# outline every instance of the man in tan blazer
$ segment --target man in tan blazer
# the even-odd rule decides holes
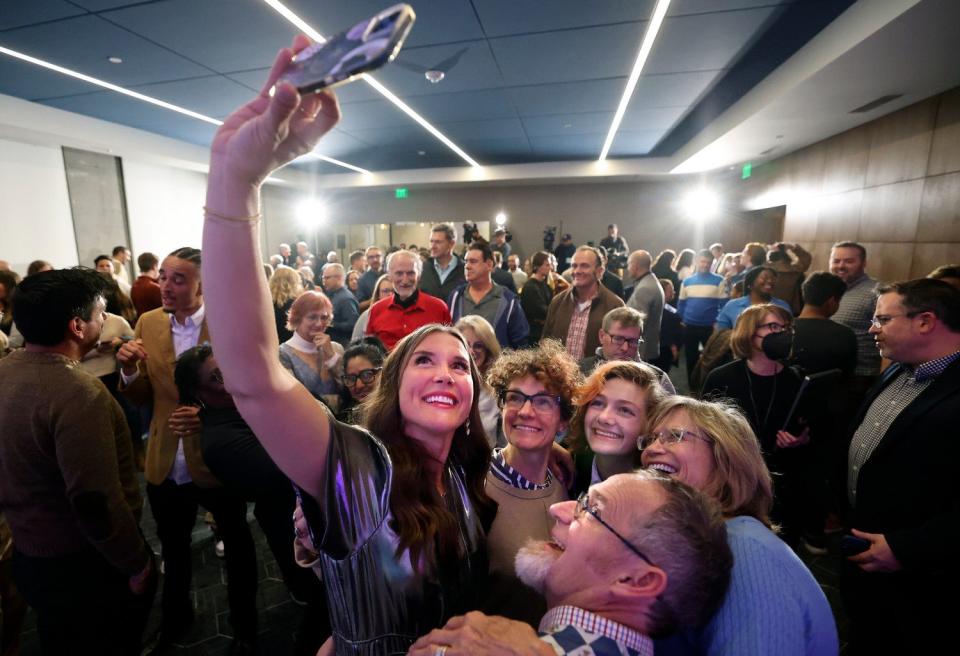
[[[246,503],[224,490],[203,462],[197,407],[180,405],[174,375],[176,360],[181,353],[209,339],[205,321],[200,275],[201,253],[197,249],[185,247],[174,251],[163,260],[159,273],[162,307],[145,313],[137,323],[134,340],[124,344],[117,354],[121,369],[121,391],[135,404],[154,403],[146,459],[147,492],[162,547],[165,570],[162,604],[163,617],[157,646],[163,647],[178,642],[187,632],[194,618],[189,593],[191,574],[190,536],[200,505],[212,512],[224,542],[231,618],[237,642],[254,644],[256,634],[256,564],[254,544],[246,520]]]

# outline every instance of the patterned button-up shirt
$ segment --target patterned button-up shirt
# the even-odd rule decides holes
[[[653,656],[654,650],[652,639],[631,628],[580,608],[569,606],[560,606],[550,610],[542,619],[539,628],[540,638],[551,646],[557,654],[568,656]]]
[[[856,491],[860,469],[873,453],[896,418],[907,407],[951,364],[960,357],[960,350],[950,355],[921,364],[914,369],[905,366],[874,400],[853,437],[848,451],[848,498],[852,506],[856,507]]]
[[[590,311],[592,306],[592,300],[582,302],[578,301],[571,294],[571,301],[575,304],[567,334],[566,349],[569,354],[576,360],[580,360],[584,355],[586,343],[586,331],[589,320]]]
[[[861,376],[875,376],[879,373],[881,359],[873,337],[869,332],[876,304],[876,296],[874,290],[878,281],[865,274],[850,284],[841,299],[838,310],[830,319],[853,330],[857,340],[857,359],[854,375]]]

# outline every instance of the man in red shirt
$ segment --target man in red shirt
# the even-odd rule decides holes
[[[367,334],[376,336],[391,350],[399,340],[424,325],[432,323],[451,324],[450,314],[444,301],[429,295],[417,289],[422,269],[422,262],[418,256],[408,251],[397,251],[388,255],[386,263],[387,273],[394,285],[394,296],[376,302],[371,306]]]
[[[138,266],[141,273],[131,287],[131,299],[137,311],[138,315],[142,315],[151,310],[158,308],[162,305],[160,288],[158,280],[159,276],[158,265],[159,261],[156,255],[145,251],[138,258]]]

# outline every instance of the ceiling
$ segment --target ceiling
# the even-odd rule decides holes
[[[652,14],[656,0],[412,0],[418,21],[396,63],[374,76],[482,165],[591,161],[597,159]],[[261,0],[4,0],[0,6],[0,45],[222,120],[261,86],[277,49],[289,42],[296,29]],[[610,151],[611,159],[672,157],[704,134],[725,112],[774,73],[853,4],[853,0],[673,0]],[[323,154],[372,171],[462,167],[465,161],[366,84],[358,81],[338,90],[344,118],[321,145]],[[0,54],[0,93],[204,146],[210,143],[214,126]],[[286,6],[327,36],[382,9],[388,0],[287,0]],[[443,81],[432,85],[420,71],[462,53]],[[323,173],[345,171],[324,162],[309,165]],[[960,5],[954,0],[924,0],[925,4]],[[860,0],[864,2],[896,4],[896,0]],[[121,57],[122,64],[110,64],[108,57]],[[833,134],[824,125],[818,138]],[[862,117],[869,121],[887,109]],[[949,83],[939,78],[932,86]]]

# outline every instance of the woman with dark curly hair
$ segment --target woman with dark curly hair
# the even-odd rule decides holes
[[[553,522],[547,511],[551,505],[568,499],[566,488],[549,472],[548,465],[555,439],[566,430],[573,411],[571,400],[580,379],[579,367],[559,341],[543,340],[535,350],[505,351],[496,361],[488,373],[488,381],[502,409],[502,428],[508,444],[504,449],[495,449],[486,483],[487,494],[499,504],[497,514],[488,536],[491,580],[487,609],[498,614],[525,621],[536,627],[546,609],[543,597],[520,583],[515,574],[514,561],[518,550],[530,540],[548,540]]]

